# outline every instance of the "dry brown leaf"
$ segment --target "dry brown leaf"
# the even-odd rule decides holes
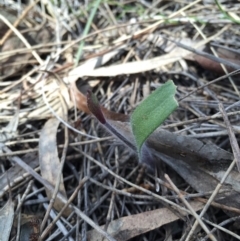
[[[57,180],[60,166],[60,162],[58,156],[57,144],[56,140],[56,136],[59,123],[59,120],[58,120],[54,118],[53,119],[49,119],[45,124],[42,130],[40,135],[39,146],[39,161],[42,177],[48,181],[48,182],[54,186],[56,185]],[[62,209],[64,205],[60,199],[56,198],[54,205],[54,207],[58,212]],[[61,175],[61,179],[59,188],[59,192],[65,197],[67,197],[65,189],[63,182],[63,178]],[[49,199],[49,201],[52,197],[53,193],[46,188],[46,192]],[[71,212],[71,210],[67,208],[65,212],[64,211],[64,215],[68,216]]]
[[[125,241],[137,236],[145,233],[160,227],[166,224],[168,224],[179,219],[179,217],[172,212],[167,208],[158,209],[138,214],[120,218],[111,222],[108,227],[107,232],[114,238],[119,241]],[[107,240],[96,231],[92,230],[87,233],[88,240],[95,241],[102,241]],[[195,211],[201,210],[204,206],[204,204],[197,202],[191,202],[190,204]],[[182,213],[183,216],[187,215],[186,213]]]
[[[223,69],[220,64],[214,61],[199,55],[193,55],[194,59],[204,68],[220,75],[225,73]],[[219,57],[233,63],[240,65],[240,63],[239,58],[237,54],[232,52],[231,51],[226,49],[217,48],[214,50],[216,50],[218,57]],[[226,69],[231,72],[232,71],[236,70],[228,66],[226,66]]]
[[[157,162],[161,160],[163,161],[173,169],[192,187],[198,192],[203,193],[213,191],[223,177],[228,167],[233,159],[232,153],[226,151],[211,143],[204,143],[200,140],[181,135],[175,134],[160,128],[159,128],[153,132],[147,140],[146,144],[151,154],[155,156]],[[240,175],[236,170],[232,170],[225,182],[222,186],[227,192],[219,194],[216,199],[217,201],[229,206],[240,208],[240,187],[239,183],[240,179]],[[130,127],[130,123],[108,120],[115,129],[120,130],[122,134],[128,141],[133,142],[134,138]]]
[[[70,86],[71,90],[70,88],[71,98],[72,102],[75,104],[78,109],[88,114],[90,114],[90,112],[87,105],[87,101],[86,97],[77,87],[76,82],[72,82]]]

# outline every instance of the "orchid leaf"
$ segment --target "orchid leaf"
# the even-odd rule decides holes
[[[98,101],[96,96],[89,90],[87,92],[87,101],[88,107],[91,112],[100,122],[100,123],[105,124],[106,122],[106,120],[102,112],[101,107]]]
[[[176,87],[172,80],[168,81],[149,95],[147,98],[142,101],[132,114],[130,119],[132,131],[135,139],[138,152],[141,158],[141,150],[142,146],[145,141],[153,131],[159,127],[165,120],[177,107],[178,103],[174,97],[176,91]]]
[[[136,150],[136,146],[133,144],[135,144],[133,140],[132,141],[125,138],[124,129],[118,128],[114,125],[114,121],[111,120],[111,118],[105,118],[104,114],[103,114],[101,106],[100,106],[96,96],[89,90],[87,92],[87,104],[90,111],[98,120],[107,130],[118,138],[129,147],[133,149],[134,150]]]
[[[135,140],[130,140],[126,139],[121,129],[116,128],[111,120],[112,119],[106,119],[103,113],[100,105],[95,95],[89,90],[87,93],[87,100],[88,108],[101,124],[113,134],[134,150],[137,150],[141,160],[141,149],[143,144],[150,134],[161,125],[170,114],[177,108],[178,104],[174,96],[176,91],[176,87],[172,81],[169,81],[156,90],[144,100],[140,104],[135,110],[132,114],[130,119],[131,127]]]

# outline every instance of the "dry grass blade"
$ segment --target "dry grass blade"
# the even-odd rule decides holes
[[[187,46],[183,44],[173,40],[169,40],[175,43],[178,46],[194,53],[199,56],[199,55],[211,60],[215,62],[223,64],[234,69],[234,70],[238,70],[240,67],[240,65],[237,63],[231,62],[226,59],[213,56],[213,55],[200,51],[190,46]],[[223,32],[227,29],[223,28],[222,30]],[[215,37],[214,35],[213,38]],[[207,41],[209,41],[208,39]]]
[[[31,46],[25,37],[13,26],[12,25],[4,16],[0,15],[0,20],[2,20],[8,27],[12,29],[12,30],[24,44],[28,49],[31,49]],[[38,55],[36,51],[34,51],[33,49],[32,54],[36,59],[39,63],[39,64],[43,64],[43,62],[39,55]]]
[[[42,241],[51,230],[54,226],[54,225],[60,218],[63,213],[64,215],[64,212],[74,199],[79,191],[82,187],[88,180],[88,178],[86,177],[82,179],[72,195],[68,200],[68,201],[63,207],[56,218],[53,221],[50,225],[49,224],[45,231],[43,232],[42,233],[40,238]]]
[[[10,158],[14,161],[20,166],[30,173],[31,175],[41,183],[48,189],[52,192],[54,192],[54,188],[53,187],[49,182],[44,179],[38,174],[34,172],[34,170],[25,164],[20,158],[14,157],[12,158]],[[70,208],[73,208],[76,214],[84,220],[95,229],[100,233],[106,237],[109,241],[116,241],[110,235],[103,230],[97,225],[88,217],[80,210],[75,206],[71,205]],[[60,193],[58,193],[57,196],[61,201],[61,202],[65,204],[68,202],[64,196]],[[2,149],[7,152],[11,152],[8,148],[4,147],[1,146]]]
[[[8,184],[8,179],[10,183],[9,184],[12,188],[13,187],[18,183],[22,181],[23,182],[29,179],[29,173],[28,173],[18,165],[15,165],[10,168],[3,174],[0,177],[0,197],[4,197],[3,196],[8,189],[9,188]],[[24,162],[32,168],[35,169],[39,164],[37,156],[34,154],[26,154],[23,158]]]
[[[238,169],[239,173],[240,171],[240,151],[238,143],[236,138],[232,127],[230,123],[227,115],[222,103],[220,101],[219,106],[219,108],[223,116],[225,124],[226,124],[226,129],[227,127],[229,137],[231,144],[232,149]]]
[[[26,8],[24,12],[22,14],[14,23],[12,27],[16,28],[21,21],[22,20],[26,17],[27,13],[37,4],[39,0],[35,1]],[[0,44],[1,45],[3,45],[7,38],[9,38],[9,37],[13,31],[12,29],[9,29],[8,32],[6,32],[5,36],[1,39]]]
[[[206,211],[209,207],[211,203],[214,199],[215,198],[226,179],[229,174],[232,170],[235,164],[235,159],[231,164],[226,172],[223,177],[221,181],[216,187],[214,191],[209,199],[207,203],[201,212],[199,216],[200,218],[204,215]],[[188,235],[186,239],[187,241],[190,240],[190,239],[194,232],[198,224],[198,223],[197,219],[196,221],[191,229],[191,230]]]
[[[173,188],[174,190],[177,194],[181,200],[190,211],[195,218],[197,223],[199,223],[203,229],[206,233],[209,238],[214,241],[218,240],[210,233],[210,232],[208,228],[203,222],[192,207],[183,196],[176,186],[175,185],[171,180],[168,175],[165,174],[165,177],[166,179]]]

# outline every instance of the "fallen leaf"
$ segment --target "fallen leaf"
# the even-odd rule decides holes
[[[48,181],[48,182],[54,186],[56,185],[56,183],[58,176],[60,165],[58,154],[56,138],[57,131],[59,123],[59,120],[58,120],[54,118],[53,119],[49,119],[45,124],[42,130],[40,135],[39,146],[39,161],[41,172],[42,177]],[[64,203],[58,198],[57,197],[54,203],[54,208],[58,211],[59,211],[63,208],[64,204]],[[61,179],[59,188],[59,192],[65,197],[67,197],[63,181],[63,177],[61,175]],[[46,192],[49,199],[50,200],[51,199],[53,194],[51,191],[46,188]],[[65,216],[69,216],[71,212],[72,211],[68,208],[67,208],[64,213]]]
[[[70,87],[71,99],[74,104],[75,104],[78,109],[88,114],[90,114],[90,112],[87,105],[87,101],[86,96],[81,92],[82,91],[78,89],[77,84],[78,83],[75,82],[71,83]]]
[[[9,239],[10,233],[12,228],[14,215],[14,205],[11,199],[12,198],[10,198],[3,208],[0,211],[0,240],[3,241],[8,241]]]
[[[103,55],[87,60],[86,62],[79,66],[73,69],[69,72],[68,76],[64,77],[63,81],[66,83],[73,83],[78,79],[85,76],[91,76],[92,71],[96,68],[107,63],[110,59],[117,55],[125,46],[124,45],[120,47],[119,47],[116,49]]]
[[[78,78],[86,76],[114,76],[126,74],[130,74],[141,73],[145,71],[149,71],[175,62],[184,58],[190,54],[189,51],[174,45],[176,47],[171,49],[172,51],[164,55],[150,59],[146,60],[129,62],[115,65],[106,67],[100,67],[109,61],[113,57],[118,54],[121,49],[124,49],[124,45],[115,50],[103,55],[86,61],[85,63],[69,72],[68,76],[64,78],[64,83],[71,83],[75,82]],[[190,43],[191,42],[187,40],[182,43]],[[193,40],[190,45],[194,45]]]
[[[220,75],[225,73],[222,67],[219,63],[215,61],[199,55],[193,55],[194,59],[204,68]],[[227,49],[216,48],[215,50],[217,53],[218,57],[226,60],[232,63],[234,63],[240,66],[240,62],[238,56],[238,54],[234,53],[234,52]],[[226,69],[230,72],[235,70],[234,68],[227,66],[226,65]]]
[[[179,48],[178,52],[174,52],[150,59],[146,60],[129,62],[111,66],[107,67],[103,67],[95,69],[90,73],[89,72],[88,76],[114,76],[126,74],[134,74],[152,70],[158,68],[160,68],[164,66],[175,62],[182,59],[183,58],[187,55],[189,55],[189,51],[181,49],[181,51]]]
[[[179,219],[179,217],[172,212],[167,208],[158,209],[138,214],[120,218],[116,220],[111,221],[108,227],[107,232],[114,238],[119,241],[125,241],[137,236],[158,228],[166,224],[168,224]],[[102,241],[106,239],[95,230],[92,230],[87,233],[88,240],[95,241]],[[204,204],[197,202],[190,202],[190,204],[195,211],[201,210],[204,206]],[[185,217],[188,213],[182,213]],[[101,227],[104,228],[104,226]]]

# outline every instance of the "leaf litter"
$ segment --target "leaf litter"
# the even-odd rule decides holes
[[[31,7],[14,3],[1,6],[1,37],[4,41],[1,48],[0,117],[1,129],[8,128],[1,136],[1,208],[7,205],[8,178],[16,206],[15,221],[28,215],[30,219],[37,220],[35,237],[50,240],[98,240],[100,235],[108,240],[152,240],[165,239],[165,229],[172,240],[194,240],[198,238],[216,240],[239,240],[240,229],[234,224],[240,212],[239,193],[239,172],[233,162],[232,148],[237,157],[236,144],[239,140],[239,88],[238,79],[239,27],[236,16],[239,3],[221,2],[224,12],[212,1],[158,2],[112,2],[100,3],[88,33],[82,38],[82,32],[90,14],[90,5],[80,6],[75,2],[66,7],[62,0],[57,5],[46,3],[44,12],[36,2]],[[98,98],[104,116],[123,133],[129,142],[133,138],[129,129],[129,116],[147,93],[151,92],[171,78],[177,87],[178,109],[165,121],[164,125],[150,136],[146,143],[159,163],[159,179],[160,191],[156,193],[154,173],[140,166],[135,153],[107,132],[89,114],[84,91],[79,90],[77,82],[88,86]],[[51,197],[46,194],[44,189],[53,191],[57,181],[49,178],[50,173],[59,170],[55,161],[64,158],[60,188],[56,198],[61,204],[61,208],[49,208]],[[49,161],[52,166],[48,169],[49,175],[45,176],[39,171],[39,165],[47,165],[38,158],[41,143],[48,145],[51,138],[56,136]],[[73,67],[79,43],[84,39],[85,43],[79,65]],[[42,135],[45,124],[55,122],[55,127],[48,128],[48,134]],[[69,144],[67,151],[63,143],[67,143],[64,126],[68,125]],[[68,115],[67,120],[60,115],[63,108],[67,109]],[[13,226],[11,237],[18,235],[17,227]],[[63,216],[63,205],[65,212],[68,205],[72,212]],[[194,208],[201,202],[200,208],[190,211],[188,204]],[[219,103],[223,104],[226,114],[219,110]],[[204,209],[199,217],[194,216],[199,209]],[[53,224],[50,230],[45,225],[46,221]],[[119,223],[124,224],[111,231]],[[158,215],[148,215],[155,211]],[[229,124],[224,121],[228,116]],[[165,172],[171,178],[166,179]],[[11,9],[11,14],[4,14]],[[28,182],[33,179],[33,186]],[[65,189],[64,195],[59,191]],[[55,121],[56,116],[62,118]],[[44,148],[42,154],[47,155]],[[203,220],[198,224],[200,216]],[[5,18],[11,23],[6,24]]]

